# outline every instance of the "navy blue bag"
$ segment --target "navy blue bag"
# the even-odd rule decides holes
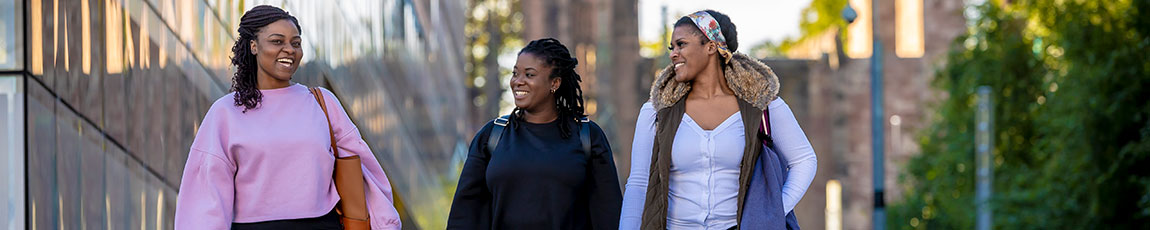
[[[797,219],[793,211],[783,214],[782,188],[787,176],[787,162],[775,151],[770,132],[770,123],[768,110],[763,110],[762,118],[763,124],[760,128],[759,136],[763,141],[763,150],[755,161],[755,165],[750,184],[746,192],[741,221],[738,226],[741,229],[782,229],[799,230]]]

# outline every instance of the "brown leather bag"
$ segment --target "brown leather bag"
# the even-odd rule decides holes
[[[309,88],[318,103],[323,110],[329,126],[329,135],[331,139],[331,148],[336,158],[333,175],[333,180],[341,200],[337,206],[337,211],[340,215],[341,222],[344,230],[370,230],[369,214],[367,210],[364,186],[364,179],[361,167],[361,161],[359,156],[339,157],[339,151],[336,145],[335,134],[331,126],[330,117],[327,111],[323,94],[319,88]]]

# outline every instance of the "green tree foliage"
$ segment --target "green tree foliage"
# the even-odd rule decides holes
[[[922,154],[910,160],[900,179],[908,196],[890,208],[888,227],[894,229],[972,229],[975,222],[974,186],[975,182],[974,131],[976,88],[984,85],[992,88],[994,134],[993,226],[997,229],[1150,229],[1150,1],[1134,0],[1097,1],[1079,0],[1045,1],[1031,0],[1001,5],[994,0],[980,7],[968,34],[957,39],[945,64],[937,74],[933,85],[947,96],[938,104],[932,125],[920,135]]]

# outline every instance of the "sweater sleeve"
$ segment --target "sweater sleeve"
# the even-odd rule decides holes
[[[336,145],[339,150],[340,157],[360,156],[365,183],[364,187],[371,226],[371,230],[396,229],[401,229],[401,222],[398,212],[394,206],[393,192],[388,178],[376,157],[361,136],[357,128],[339,102],[330,91],[323,89],[325,102],[328,108],[333,130],[336,136]]]
[[[588,162],[589,166],[590,179],[589,215],[593,229],[618,229],[619,225],[620,211],[622,199],[617,173],[612,152],[606,137],[601,128],[596,124],[592,122],[583,125],[592,125],[590,134],[592,143],[591,152],[593,152]]]
[[[192,149],[190,153],[181,182],[180,191],[177,196],[177,203],[175,225],[176,229],[229,229],[234,216],[234,177],[235,169],[233,164],[217,154],[208,153],[197,149]]]
[[[492,213],[491,209],[492,195],[487,186],[486,177],[489,155],[485,151],[487,139],[493,124],[490,122],[475,135],[469,147],[468,154],[461,172],[449,213],[449,218],[447,224],[447,229],[491,229]]]
[[[641,220],[641,216],[644,210],[645,200],[647,188],[652,150],[654,142],[655,128],[655,110],[652,104],[649,102],[643,105],[637,118],[634,136],[632,146],[630,174],[626,182],[619,229],[640,229]]]
[[[783,205],[784,213],[790,213],[800,200],[814,178],[817,170],[817,160],[814,150],[804,132],[799,125],[792,111],[782,98],[778,98],[768,105],[771,122],[770,122],[774,143],[777,149],[788,164],[789,169],[786,180],[783,185]]]
[[[227,125],[218,118],[218,109],[213,108],[209,112],[202,124],[191,147],[182,177],[179,191],[177,195],[177,202],[175,214],[175,229],[229,229],[234,218],[234,197],[235,193],[234,180],[236,171],[235,162],[224,154],[224,144],[222,140],[225,136],[221,134],[221,128]]]

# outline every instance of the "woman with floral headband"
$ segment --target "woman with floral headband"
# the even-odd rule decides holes
[[[622,229],[798,229],[797,222],[792,211],[813,179],[817,166],[815,153],[788,106],[777,94],[779,88],[778,79],[768,66],[746,55],[733,53],[738,49],[736,27],[725,14],[706,9],[681,18],[675,23],[670,46],[671,65],[662,70],[652,85],[649,102],[643,104],[637,121],[633,143],[631,172],[626,185],[620,223]]]

